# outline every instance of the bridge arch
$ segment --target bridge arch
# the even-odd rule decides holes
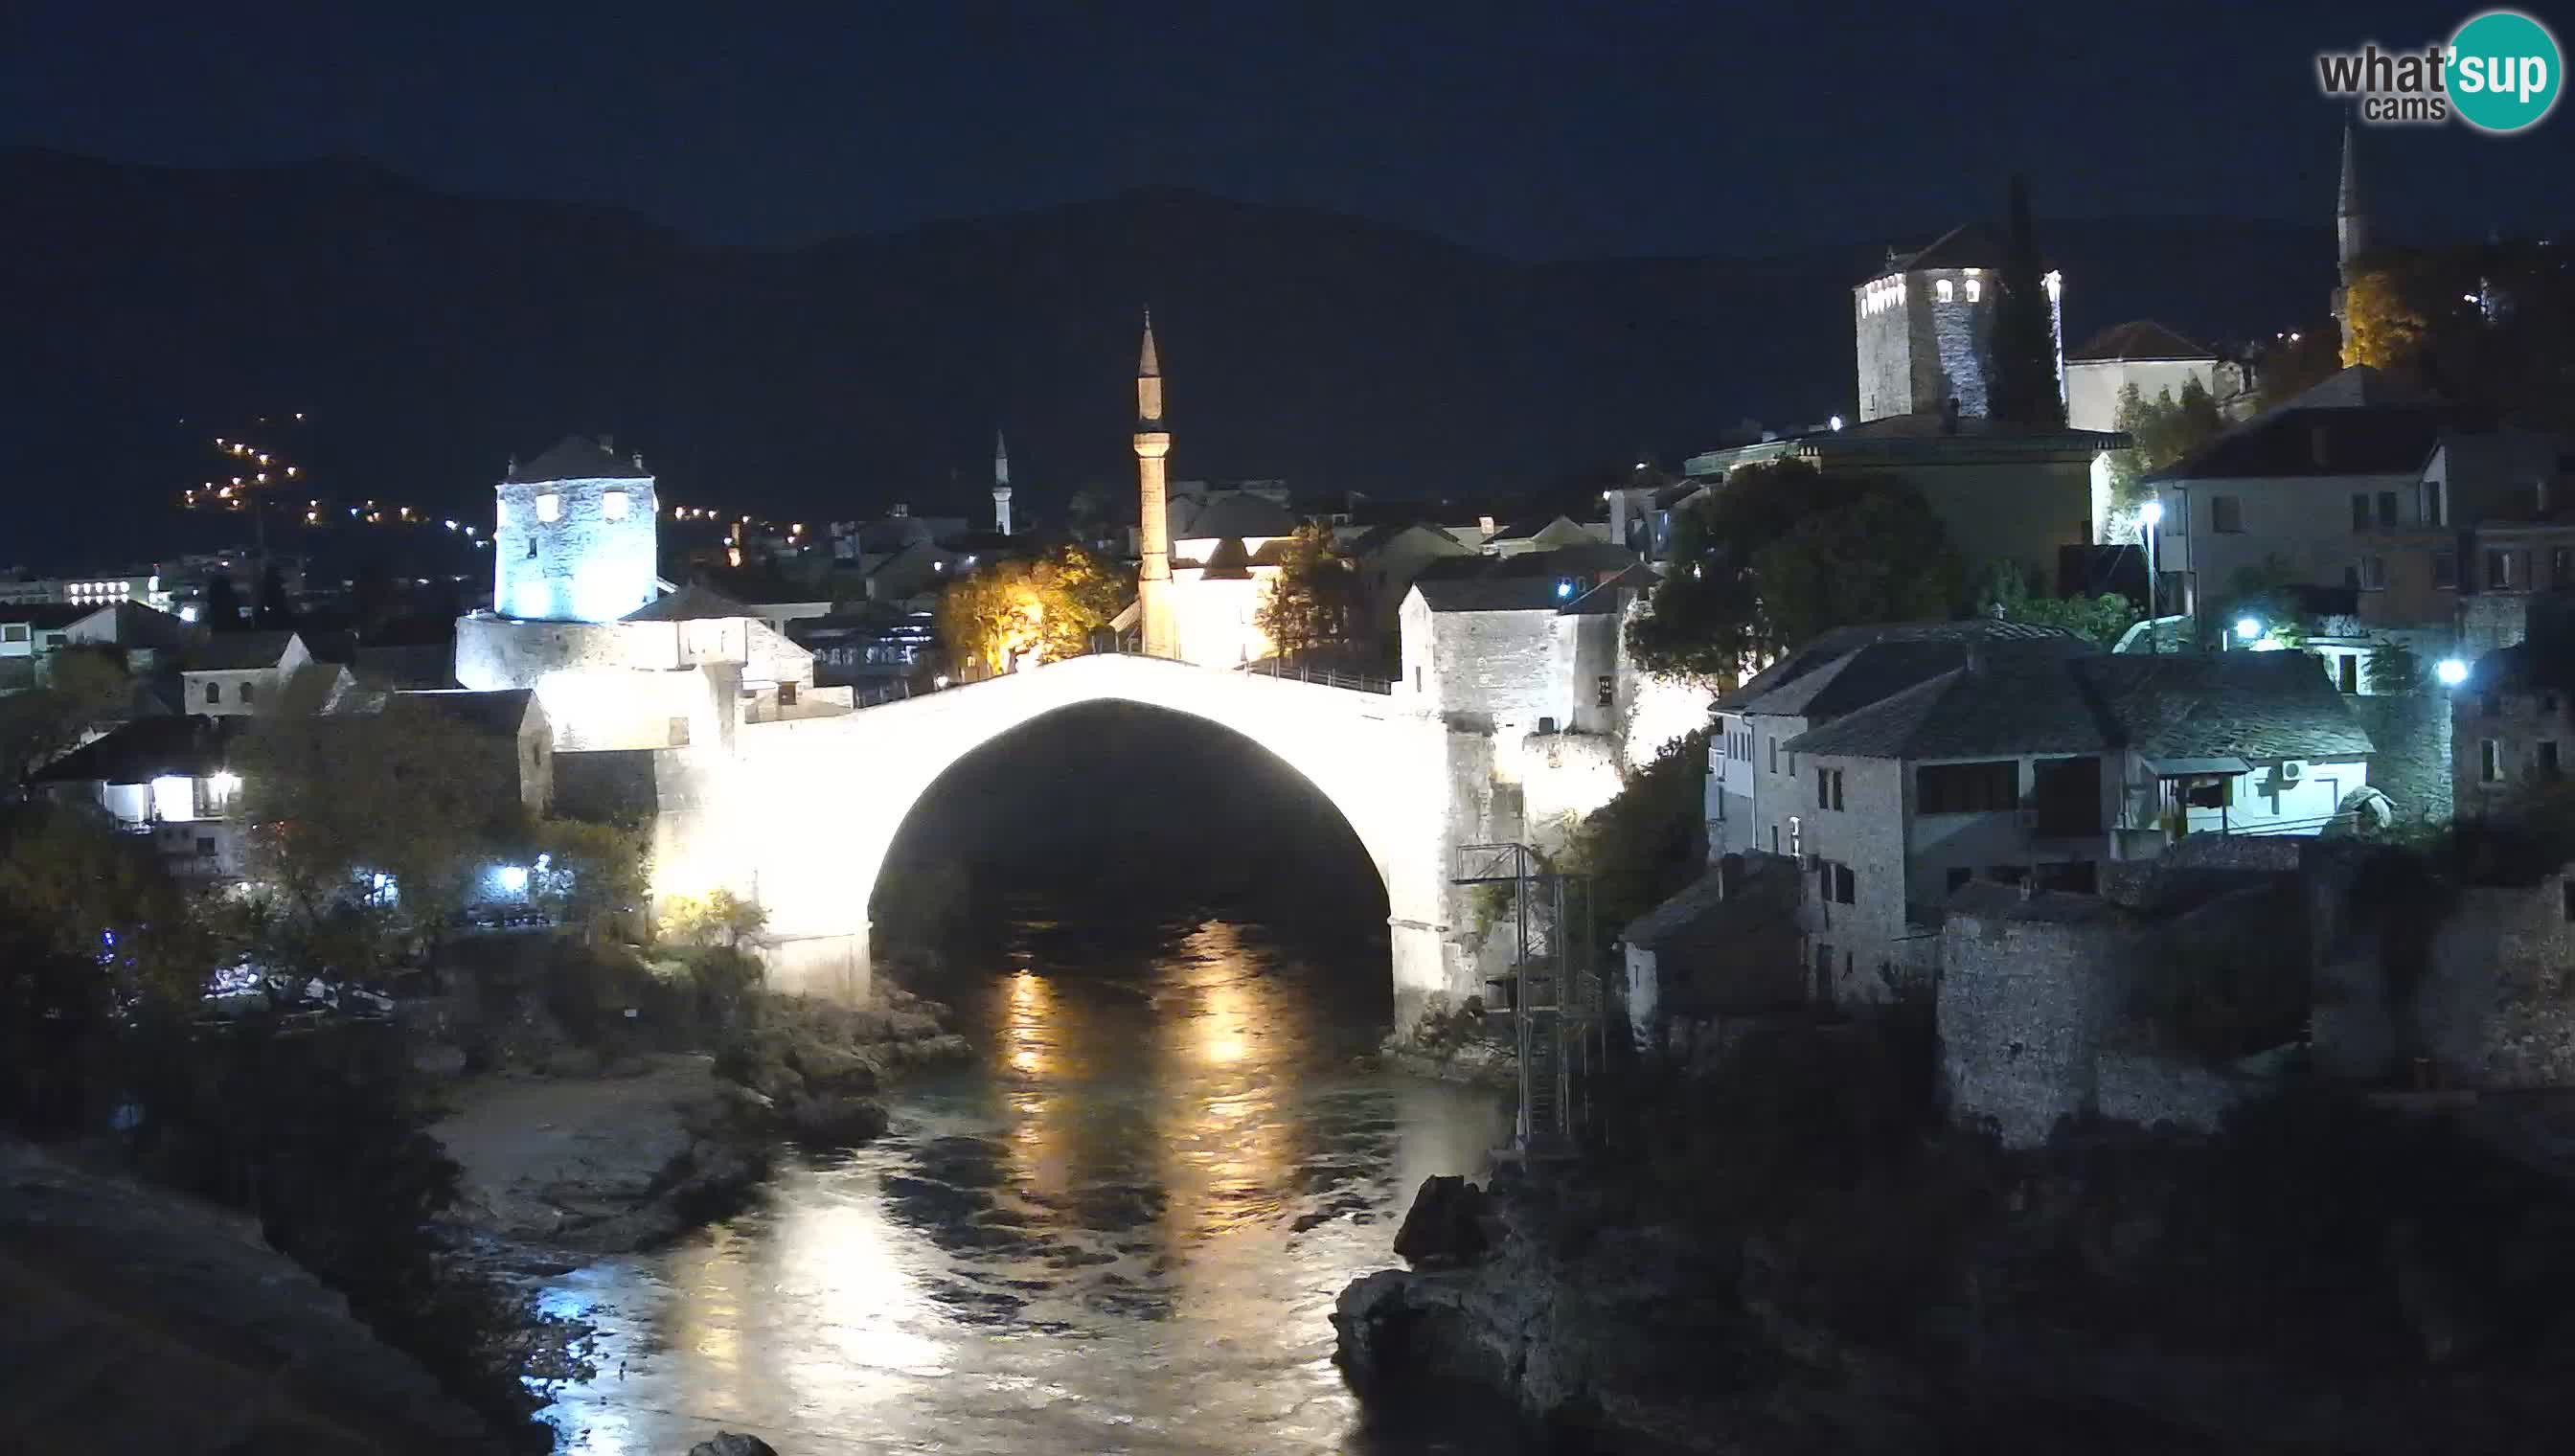
[[[1121,702],[1164,709],[1233,731],[1285,761],[1338,811],[1366,852],[1386,890],[1396,1024],[1408,1027],[1432,993],[1450,991],[1448,860],[1452,849],[1445,727],[1388,696],[1121,655],[1100,655],[1051,664],[1008,677],[835,717],[742,726],[730,758],[711,769],[732,781],[702,785],[683,832],[664,841],[663,856],[721,866],[769,911],[773,977],[793,987],[829,992],[861,991],[871,978],[869,902],[897,833],[912,810],[949,768],[980,747],[1046,715],[1087,704]]]

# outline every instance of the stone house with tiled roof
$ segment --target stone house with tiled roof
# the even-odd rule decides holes
[[[2316,660],[2291,652],[2162,657],[1977,649],[1954,665],[1778,743],[1797,806],[1781,816],[1805,877],[1806,957],[1817,997],[1838,1002],[1885,1000],[1928,983],[1946,898],[1977,877],[2087,893],[2096,889],[2102,862],[2152,858],[2186,833],[2314,835],[2349,819],[2366,801],[2372,740]]]

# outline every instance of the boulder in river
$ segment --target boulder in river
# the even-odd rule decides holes
[[[1450,1267],[1475,1261],[1491,1246],[1483,1225],[1487,1202],[1482,1189],[1457,1175],[1433,1175],[1423,1180],[1393,1240],[1393,1252],[1417,1268]]]
[[[696,1444],[690,1448],[689,1456],[780,1456],[774,1448],[758,1437],[742,1433],[720,1432],[716,1437]]]

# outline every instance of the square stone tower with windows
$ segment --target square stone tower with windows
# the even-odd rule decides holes
[[[659,514],[653,477],[645,471],[640,454],[619,458],[610,439],[569,436],[526,466],[515,464],[497,488],[495,612],[514,619],[602,623],[616,621],[655,600]]]
[[[1988,415],[1989,337],[2005,247],[1981,227],[1966,224],[1909,256],[1890,253],[1883,271],[1853,289],[1857,365],[1858,419],[1863,423],[1892,416],[1937,415],[1954,398],[1961,418],[1980,419]],[[2060,392],[2062,388],[2061,280],[2053,270],[2045,275]]]

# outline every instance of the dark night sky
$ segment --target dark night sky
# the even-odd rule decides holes
[[[1743,252],[1917,230],[1921,220],[1984,211],[2014,168],[2037,177],[2042,213],[2065,217],[2195,213],[2308,219],[2329,179],[2338,113],[2315,95],[2311,56],[2321,47],[2418,44],[2464,19],[2469,7],[2382,4],[1926,5],[1386,5],[868,3],[813,6],[636,4],[543,16],[538,5],[110,5],[20,0],[0,32],[0,140],[154,163],[219,166],[359,155],[453,191],[620,204],[709,240],[783,242],[1089,198],[1148,183],[1187,184],[1249,200],[1316,205],[1419,228],[1521,257]],[[2566,228],[2575,120],[2561,113],[2523,138],[2493,140],[2451,124],[2374,142],[2385,233],[2427,239]]]

